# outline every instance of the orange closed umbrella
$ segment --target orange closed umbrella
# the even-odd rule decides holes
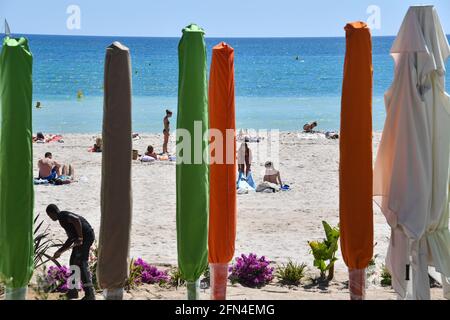
[[[346,54],[345,58],[341,108],[340,157],[340,213],[341,249],[344,260],[349,269],[349,283],[351,299],[364,299],[365,292],[365,270],[373,254],[373,230],[372,181],[373,177],[372,162],[372,50],[370,29],[363,21],[346,24]]]
[[[228,264],[234,256],[236,231],[236,175],[235,110],[234,81],[234,48],[222,42],[213,48],[209,85],[209,118],[211,141],[210,184],[210,208],[209,231],[209,259],[211,270],[211,296],[213,300],[224,300],[226,296],[226,289],[228,270]]]

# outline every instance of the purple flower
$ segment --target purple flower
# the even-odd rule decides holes
[[[68,281],[71,275],[70,267],[64,266],[58,267],[56,266],[52,266],[47,270],[47,274],[44,280],[45,280],[46,286],[48,287],[48,291],[53,292],[57,292],[64,293],[68,291],[69,289]]]
[[[251,253],[247,256],[243,254],[235,259],[236,261],[229,269],[230,273],[231,271],[230,280],[233,282],[238,282],[245,286],[254,287],[261,287],[269,283],[273,278],[273,272],[274,268],[269,267],[270,261],[266,260],[265,256],[259,257],[255,254]]]
[[[169,281],[169,276],[167,271],[162,271],[144,261],[142,258],[138,258],[133,264],[137,271],[137,276],[134,282],[138,284],[141,283],[151,284],[158,283],[163,283]]]

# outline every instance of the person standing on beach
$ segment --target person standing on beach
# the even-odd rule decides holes
[[[55,252],[53,257],[57,259],[66,251],[72,248],[72,252],[70,258],[70,265],[79,267],[81,275],[81,280],[85,294],[83,300],[95,300],[95,295],[88,264],[90,249],[95,239],[95,235],[93,229],[86,219],[76,214],[66,211],[60,211],[58,207],[54,204],[47,205],[46,211],[49,217],[54,221],[59,221],[60,225],[65,231],[68,237],[65,243]],[[78,299],[78,290],[75,288],[69,290],[67,294],[68,299]]]
[[[166,115],[163,120],[164,129],[163,130],[164,137],[163,150],[163,154],[168,154],[168,145],[170,134],[170,123],[169,119],[172,115],[172,111],[171,111],[167,109],[166,111]]]
[[[251,171],[252,154],[251,150],[248,145],[249,140],[250,141],[248,137],[247,138],[246,136],[244,141],[241,145],[238,151],[237,159],[238,161],[238,170],[240,174],[245,172],[245,176],[249,177],[248,176]]]

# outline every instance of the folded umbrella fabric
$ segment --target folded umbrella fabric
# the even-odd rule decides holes
[[[33,260],[33,215],[34,201],[32,139],[32,67],[33,59],[26,38],[16,39],[5,37],[0,56],[0,121],[1,125],[0,134],[0,280],[4,281],[6,285],[7,299],[24,299],[25,290],[20,289],[26,287],[32,275],[34,267]]]
[[[373,256],[373,243],[372,166],[372,47],[370,30],[364,22],[354,22],[346,25],[346,51],[343,82],[341,114],[340,145],[340,166],[339,170],[340,186],[339,202],[340,216],[340,239],[343,258],[350,270],[350,290],[352,299],[364,299],[364,283],[352,277],[354,270],[364,270]],[[365,277],[358,276],[361,281]]]
[[[115,42],[106,49],[104,84],[104,98],[102,168],[101,199],[101,218],[99,244],[99,255],[97,271],[100,287],[107,289],[118,289],[123,288],[128,278],[128,265],[130,234],[132,215],[131,165],[132,143],[131,116],[131,65],[129,49],[118,42]]]
[[[432,6],[412,6],[408,11],[390,53],[395,61],[395,77],[391,87],[385,95],[387,115],[374,169],[374,199],[379,205],[391,229],[391,238],[385,263],[392,276],[392,285],[401,298],[422,299],[430,299],[430,291],[428,267],[433,265],[441,275],[445,298],[450,298],[450,244],[449,221],[449,200],[448,196],[450,153],[450,98],[445,92],[445,62],[450,55],[450,47],[440,22],[436,9]]]
[[[179,79],[177,125],[176,206],[177,243],[179,267],[184,279],[188,281],[188,298],[193,299],[197,298],[198,279],[207,267],[208,259],[207,245],[208,237],[209,189],[209,170],[208,159],[205,159],[204,154],[208,155],[208,101],[206,67],[206,49],[204,39],[204,31],[196,25],[192,24],[183,29],[183,34],[178,46],[179,60]]]

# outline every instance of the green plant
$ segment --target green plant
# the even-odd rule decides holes
[[[331,227],[326,221],[322,221],[322,222],[326,237],[323,241],[312,241],[308,242],[312,253],[314,257],[314,266],[318,268],[320,272],[320,279],[326,279],[330,281],[334,278],[334,265],[337,259],[336,254],[338,247],[338,240],[340,235],[338,226],[336,227]],[[328,270],[328,276],[325,275]]]
[[[369,260],[368,266],[366,270],[367,274],[367,277],[369,277],[375,274],[376,270],[376,260],[378,256],[378,254],[375,254],[370,261]]]
[[[90,249],[89,258],[88,265],[89,263],[89,270],[91,274],[92,282],[94,286],[95,289],[98,290],[100,289],[98,284],[97,275],[98,254],[98,248],[96,240],[95,242]]]
[[[127,290],[130,290],[136,287],[138,284],[141,271],[140,267],[136,266],[134,262],[134,259],[131,259],[129,269],[129,276],[127,280],[126,287]]]
[[[57,260],[47,253],[50,248],[59,247],[62,245],[62,242],[53,240],[48,237],[50,233],[49,232],[49,225],[41,232],[43,226],[44,220],[38,223],[39,213],[34,220],[34,227],[35,225],[34,234],[34,268],[36,269],[48,262],[52,261],[56,266],[61,267]]]
[[[170,270],[169,274],[170,278],[169,285],[173,287],[177,288],[184,285],[185,284],[185,280],[184,280],[182,275],[180,269],[176,267],[174,267]]]
[[[201,287],[203,284],[204,288],[210,287],[210,270],[209,266],[207,266],[203,274],[203,279],[201,281]]]
[[[298,286],[305,274],[306,264],[302,263],[303,264],[297,264],[289,260],[287,264],[283,264],[277,267],[276,272],[276,276],[282,284]]]
[[[391,275],[389,271],[383,263],[381,271],[381,279],[380,284],[383,286],[391,286],[392,284],[392,280]]]

